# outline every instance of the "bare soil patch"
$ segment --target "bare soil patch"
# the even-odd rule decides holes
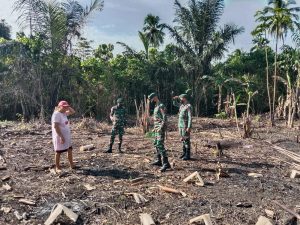
[[[110,136],[109,125],[78,121],[72,124],[74,158],[80,168],[76,170],[69,170],[66,155],[62,155],[63,171],[61,175],[52,174],[50,170],[53,166],[54,154],[52,148],[50,125],[1,122],[0,128],[0,208],[11,208],[10,212],[0,211],[0,224],[43,224],[50,214],[53,206],[58,203],[62,203],[80,216],[76,224],[140,224],[139,214],[144,213],[150,214],[157,224],[166,224],[179,225],[188,224],[190,219],[205,214],[210,214],[213,224],[236,225],[255,224],[260,215],[265,215],[265,209],[273,210],[276,216],[273,223],[284,224],[292,216],[272,202],[275,200],[293,210],[300,205],[300,178],[293,179],[289,178],[291,170],[290,159],[274,150],[267,141],[299,154],[300,144],[296,142],[299,129],[286,129],[283,123],[268,129],[263,122],[256,123],[252,139],[238,139],[235,122],[228,120],[204,119],[195,119],[192,137],[192,160],[187,162],[178,159],[181,152],[181,144],[176,131],[176,122],[173,117],[167,137],[166,146],[174,169],[162,174],[158,168],[149,165],[154,155],[151,139],[145,137],[138,128],[128,128],[124,140],[123,148],[126,154],[118,154],[115,145],[113,154],[101,153],[106,149]],[[204,187],[191,183],[186,183],[182,180],[197,170],[205,183]],[[223,155],[219,158],[215,152],[215,148],[207,144],[216,141],[223,142]],[[185,196],[164,192],[159,189],[158,185],[174,188],[188,194]],[[132,195],[127,193],[139,193],[148,201],[138,205]],[[79,146],[93,144],[97,147],[92,151],[79,152]],[[218,161],[222,167],[222,171],[229,176],[217,179]],[[73,224],[67,217],[61,216],[56,222],[62,224]],[[18,196],[33,201],[35,205],[20,204]],[[18,220],[14,214],[16,210],[21,216],[26,212],[25,219]],[[248,173],[259,173],[261,177],[250,177]],[[7,183],[11,190],[3,188]],[[87,184],[93,188],[89,191],[86,187]],[[136,182],[131,181],[137,178],[143,178]]]

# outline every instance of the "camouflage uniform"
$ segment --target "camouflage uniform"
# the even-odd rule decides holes
[[[190,132],[185,131],[189,128],[190,130],[192,126],[192,108],[191,104],[188,103],[184,104],[179,103],[177,100],[173,100],[173,105],[177,107],[179,107],[179,111],[178,126],[179,132],[183,146],[183,153],[181,157],[181,158],[186,159],[184,160],[190,159],[190,151],[191,147],[190,136]],[[183,97],[187,98],[187,95],[181,95],[181,97]]]
[[[127,122],[126,119],[126,110],[124,106],[120,104],[123,101],[120,99],[118,99],[118,105],[112,107],[111,110],[110,117],[113,118],[113,126],[111,131],[111,135],[109,149],[105,152],[110,153],[112,152],[112,146],[113,146],[116,135],[120,136],[119,137],[119,152],[121,152],[122,138],[124,134],[124,128]]]
[[[166,108],[165,107],[162,103],[160,103],[155,107],[153,115],[154,121],[154,132],[155,134],[154,145],[161,156],[165,157],[167,156],[166,151],[164,146],[165,132],[166,120],[167,118],[165,112]]]
[[[151,165],[162,166],[160,170],[162,172],[164,172],[171,167],[168,161],[167,153],[164,145],[166,126],[167,119],[166,112],[166,108],[163,104],[159,102],[158,98],[156,98],[156,104],[153,115],[154,121],[154,133],[155,137],[154,141],[154,145],[156,149],[156,161],[154,161]],[[148,97],[148,98],[151,102],[157,96],[155,93],[151,93]]]

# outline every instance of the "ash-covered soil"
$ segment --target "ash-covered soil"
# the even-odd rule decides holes
[[[157,224],[188,225],[190,219],[205,214],[210,214],[213,224],[238,225],[255,224],[260,215],[265,215],[265,209],[273,210],[275,214],[273,223],[284,224],[293,216],[272,202],[275,200],[296,212],[300,204],[300,178],[291,179],[290,174],[294,161],[274,150],[269,142],[299,154],[300,145],[297,140],[298,129],[286,129],[283,123],[273,128],[267,128],[264,122],[255,122],[253,137],[249,139],[241,139],[237,132],[235,123],[229,120],[203,119],[194,119],[194,126],[192,136],[192,161],[183,161],[178,158],[181,153],[181,144],[176,129],[176,119],[172,118],[167,135],[166,146],[173,169],[161,174],[158,168],[149,165],[153,158],[154,152],[151,138],[146,138],[139,128],[127,128],[123,146],[124,154],[118,154],[115,143],[113,155],[103,153],[108,144],[110,136],[110,126],[92,121],[79,121],[72,123],[73,151],[74,159],[80,168],[76,170],[70,171],[65,154],[62,155],[63,172],[59,175],[51,173],[54,161],[54,154],[52,147],[50,125],[35,123],[28,124],[8,122],[0,122],[0,224],[43,224],[49,216],[54,205],[61,202],[79,215],[78,224],[109,224],[136,225],[140,224],[139,214],[144,213],[150,214]],[[184,183],[183,179],[197,170],[205,183],[204,188],[193,183]],[[159,189],[158,185],[174,188],[187,194],[186,196],[164,192]],[[208,147],[219,140],[223,148],[223,156],[218,157],[214,147]],[[142,194],[148,201],[139,205],[130,193]],[[76,224],[63,215],[57,219],[55,224]],[[94,144],[96,149],[80,153],[79,146]],[[219,161],[223,172],[229,176],[217,179],[216,172]],[[36,204],[32,206],[19,202],[20,196]],[[248,175],[250,173],[257,173],[263,176],[255,178]],[[144,178],[139,183],[131,183],[134,178]],[[16,210],[24,218],[19,221],[15,215]],[[12,189],[8,190],[2,186],[9,185]],[[86,185],[90,186],[92,190],[87,190]],[[10,212],[3,211],[10,208]]]

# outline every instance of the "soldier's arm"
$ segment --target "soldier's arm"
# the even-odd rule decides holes
[[[114,113],[114,107],[111,108],[110,117],[111,121],[113,121],[114,117],[113,119]]]
[[[165,126],[167,121],[166,110],[165,106],[162,106],[160,109],[160,111],[162,115],[162,127],[164,127]]]
[[[180,107],[181,104],[178,102],[179,97],[178,96],[174,96],[176,97],[173,97],[173,101],[172,101],[174,106],[176,107]]]
[[[187,128],[190,130],[192,126],[192,110],[190,105],[187,110],[188,123]]]

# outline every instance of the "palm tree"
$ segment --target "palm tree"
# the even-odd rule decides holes
[[[146,55],[146,59],[148,59],[149,53],[149,40],[146,34],[141,32],[141,31],[138,32],[140,40],[142,41],[145,51]]]
[[[291,7],[296,4],[296,0],[269,0],[268,5],[263,10],[258,12],[256,15],[259,22],[265,23],[268,28],[268,32],[275,38],[275,44],[276,42],[275,51],[274,73],[273,96],[273,103],[272,107],[273,113],[275,110],[276,95],[277,87],[277,73],[278,43],[280,39],[284,44],[284,39],[289,31],[294,31],[295,27],[300,27],[298,21],[299,17],[296,13],[300,11],[300,7]],[[274,112],[272,116],[274,117]]]
[[[143,30],[145,33],[145,34],[149,41],[149,43],[152,47],[157,48],[162,44],[163,44],[165,34],[163,31],[165,24],[161,24],[160,22],[160,18],[151,14],[148,14],[145,19],[144,21],[144,25]]]
[[[74,37],[81,38],[81,31],[86,23],[88,18],[92,12],[102,10],[103,6],[103,0],[93,0],[89,6],[84,7],[74,0],[70,0],[61,3],[56,0],[49,1],[43,0],[17,0],[14,5],[14,11],[19,12],[18,22],[24,27],[29,26],[31,36],[34,34],[42,34],[51,42],[50,44],[53,51],[56,49],[60,49],[66,52],[72,49],[72,45],[71,43]]]
[[[176,27],[166,26],[177,43],[177,53],[180,57],[187,72],[190,76],[190,85],[193,89],[193,93],[199,93],[201,90],[206,91],[199,84],[204,81],[200,78],[204,75],[210,75],[211,71],[211,61],[215,59],[221,59],[229,44],[233,42],[235,37],[244,31],[243,27],[238,27],[233,24],[227,24],[220,28],[218,26],[224,7],[224,0],[189,0],[187,7],[181,5],[179,1],[175,0],[175,19]],[[201,94],[195,96],[196,111],[199,107]]]
[[[145,54],[142,58],[140,54],[134,49],[129,46],[125,43],[121,42],[117,42],[117,44],[121,45],[125,50],[123,53],[127,55],[128,55],[141,59],[141,60],[146,57],[147,60],[149,56],[149,44],[150,46],[149,40],[146,35],[146,34],[140,31],[139,30],[138,34],[141,41],[143,43]]]
[[[6,22],[3,18],[1,21],[0,19],[0,38],[5,38],[3,39],[10,40],[11,38],[11,28]]]
[[[268,47],[269,41],[267,38],[267,25],[264,23],[263,23],[259,25],[252,31],[252,35],[254,36],[253,43],[256,45],[250,50],[258,50],[263,48],[265,50],[266,70],[266,81],[268,98],[270,118],[270,123],[272,127],[274,124],[274,118],[273,116],[274,112],[272,109],[271,97],[269,85],[269,66],[268,53],[269,45]]]

